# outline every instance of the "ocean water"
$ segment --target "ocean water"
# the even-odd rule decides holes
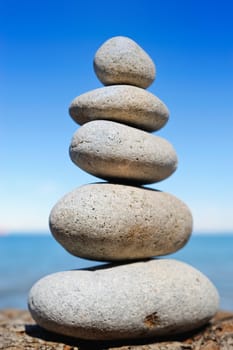
[[[62,248],[54,239],[51,235],[26,235],[19,234],[15,235],[0,236],[0,309],[7,308],[16,308],[27,309],[27,296],[31,287],[37,280],[46,275],[55,272],[72,269],[83,268],[97,265],[99,262],[90,261],[78,258],[71,255]],[[221,300],[220,305],[221,309],[233,311],[233,235],[221,233],[223,234],[205,235],[193,234],[187,245],[182,249],[176,253],[168,256],[188,263],[200,270],[213,282],[219,291]]]

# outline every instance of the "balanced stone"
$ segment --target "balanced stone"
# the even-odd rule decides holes
[[[70,156],[73,162],[82,169],[91,174],[104,179],[122,181],[134,182],[140,184],[146,184],[160,181],[170,176],[177,169],[177,157],[174,148],[169,142],[162,138],[132,127],[118,123],[109,121],[97,120],[85,124],[77,130],[73,137],[70,148]]]
[[[122,265],[112,267],[108,265],[90,270],[77,270],[62,272],[50,275],[37,282],[30,291],[29,300],[29,308],[33,317],[38,324],[48,330],[70,336],[87,339],[100,340],[149,337],[166,335],[167,336],[192,330],[203,325],[216,313],[218,306],[218,293],[210,281],[200,272],[184,263],[175,260],[161,259]]]
[[[131,125],[147,131],[155,131],[163,127],[169,119],[169,111],[162,101],[157,97],[151,93],[143,89],[134,86],[126,85],[114,85],[111,86],[100,88],[83,94],[75,98],[71,104],[69,112],[74,121],[81,125],[87,122],[98,119],[105,119]]]
[[[97,76],[104,85],[125,84],[134,85],[139,87],[146,88],[151,85],[155,78],[155,66],[153,62],[146,52],[136,43],[130,38],[121,36],[117,36],[106,41],[98,50],[94,58],[94,69]]]
[[[176,251],[182,247],[188,240],[192,230],[192,216],[187,206],[181,201],[172,195],[164,192],[137,187],[106,183],[84,185],[65,195],[54,207],[51,212],[49,221],[51,231],[57,241],[68,251],[72,254],[81,257],[94,260],[110,261],[116,260],[139,259],[168,254]]]

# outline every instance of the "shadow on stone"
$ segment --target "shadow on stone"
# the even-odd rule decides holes
[[[168,337],[150,338],[132,339],[112,341],[100,341],[86,340],[65,336],[52,332],[48,331],[37,325],[33,324],[25,324],[25,330],[26,334],[32,337],[41,339],[45,341],[51,342],[62,343],[66,345],[78,347],[79,350],[103,350],[112,349],[125,346],[140,346],[153,344],[162,342],[166,341],[167,342],[182,342],[204,332],[209,326],[211,324],[208,324],[194,331]]]

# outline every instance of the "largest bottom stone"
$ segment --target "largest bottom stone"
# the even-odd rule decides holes
[[[77,270],[62,272],[50,275],[37,282],[31,290],[29,297],[29,308],[33,317],[38,324],[48,330],[59,333],[80,338],[98,340],[148,337],[180,333],[194,329],[206,323],[217,311],[218,303],[218,293],[210,281],[202,274],[190,266],[174,260],[160,259],[115,266],[108,265],[90,270]]]

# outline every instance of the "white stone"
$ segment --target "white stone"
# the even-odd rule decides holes
[[[46,277],[36,283],[30,291],[29,300],[29,308],[32,316],[39,325],[50,331],[79,338],[99,340],[149,337],[181,333],[195,329],[207,323],[218,310],[218,293],[210,281],[201,273],[187,264],[172,260],[160,259],[117,266],[113,267],[97,268],[92,271],[84,270],[76,270],[57,273]]]
[[[144,89],[128,85],[114,85],[93,90],[76,97],[72,102],[69,111],[72,118],[80,125],[93,120],[102,119],[114,121],[130,125],[148,131],[155,131],[163,127],[169,119],[169,111],[162,101],[157,97]]]
[[[65,196],[55,205],[50,214],[50,230],[59,243],[73,255],[95,260],[116,260],[139,259],[168,254],[178,250],[187,242],[192,230],[192,216],[187,206],[181,201],[172,195],[164,192],[137,187],[106,183],[85,185],[76,189]]]
[[[97,76],[101,82],[105,85],[123,84],[134,85],[139,87],[146,88],[151,85],[155,78],[155,66],[152,60],[144,50],[133,40],[127,37],[117,36],[106,41],[97,51],[94,58],[94,69]]]
[[[70,156],[73,162],[82,169],[91,174],[98,177],[109,180],[113,179],[119,182],[132,182],[140,184],[147,184],[157,182],[163,180],[171,175],[177,169],[177,158],[176,153],[172,145],[166,140],[158,136],[153,135],[146,132],[129,126],[114,122],[101,120],[97,120],[85,124],[77,130],[73,137],[70,148]]]

